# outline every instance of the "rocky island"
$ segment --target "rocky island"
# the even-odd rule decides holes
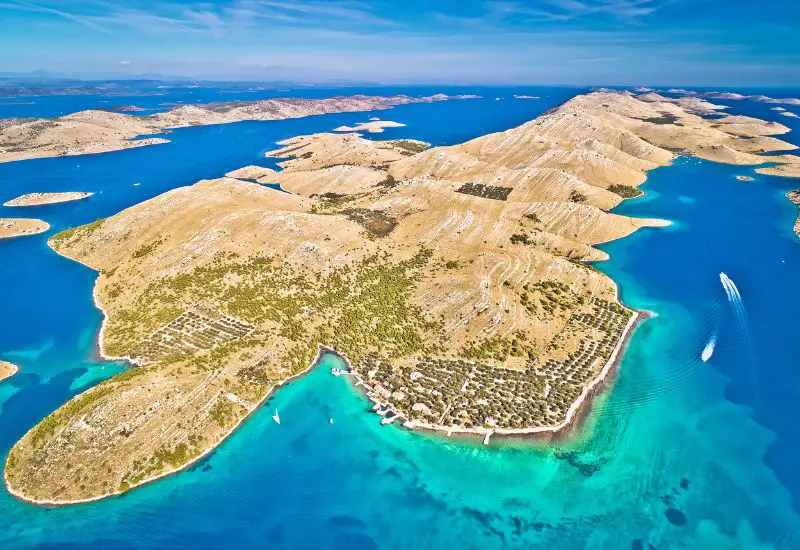
[[[334,129],[335,132],[361,132],[380,133],[384,132],[384,128],[393,128],[406,126],[403,124],[392,121],[376,120],[371,120],[367,122],[360,123],[353,127],[343,126]]]
[[[81,200],[89,197],[94,194],[90,192],[38,192],[34,193],[29,193],[8,201],[3,204],[3,206],[10,207],[25,207],[46,205]]]
[[[478,97],[469,95],[450,96],[438,94],[425,97],[413,97],[402,95],[388,97],[357,95],[322,99],[278,98],[266,100],[226,102],[178,106],[168,111],[147,116],[133,115],[102,110],[87,110],[51,119],[24,119],[16,118],[0,120],[0,162],[37,158],[101,153],[169,142],[163,137],[138,137],[163,133],[171,129],[192,126],[263,120],[279,120],[323,114],[382,110],[409,103],[426,103],[456,99],[470,99]]]
[[[12,238],[22,236],[39,234],[47,231],[51,227],[48,223],[42,220],[29,218],[0,218],[0,239]]]
[[[521,126],[453,146],[432,148],[413,140],[372,141],[352,133],[329,133],[295,137],[270,154],[283,159],[281,172],[253,166],[170,191],[110,217],[57,234],[49,240],[53,250],[99,271],[93,297],[105,315],[98,344],[105,357],[127,359],[132,367],[73,398],[34,427],[11,449],[3,473],[8,488],[16,497],[40,504],[70,504],[116,495],[186,467],[214,449],[278,387],[310,369],[323,349],[333,350],[347,360],[358,381],[382,410],[406,427],[477,434],[552,434],[572,427],[580,409],[609,373],[638,315],[618,302],[616,284],[590,264],[607,256],[592,245],[624,237],[642,227],[666,225],[666,221],[619,216],[608,211],[636,191],[649,170],[669,164],[678,153],[741,165],[762,164],[760,153],[794,148],[772,136],[788,128],[745,117],[703,118],[703,103],[666,101],[616,92],[582,95]],[[260,184],[279,183],[282,191]]]

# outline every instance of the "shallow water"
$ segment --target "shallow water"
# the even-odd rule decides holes
[[[655,313],[636,330],[613,387],[598,398],[579,437],[552,445],[483,446],[473,441],[448,441],[382,425],[347,379],[327,374],[339,359],[327,355],[319,368],[284,388],[211,456],[187,471],[113,499],[75,507],[43,510],[0,493],[1,546],[212,547],[224,544],[276,548],[530,548],[722,548],[791,548],[799,546],[800,475],[796,470],[800,434],[791,421],[800,414],[800,385],[791,343],[798,329],[800,242],[790,230],[797,211],[782,195],[795,181],[756,175],[755,183],[737,182],[735,174],[754,175],[750,169],[681,158],[674,166],[652,171],[643,198],[623,203],[616,212],[673,219],[671,228],[649,229],[602,247],[612,259],[597,265],[620,283],[621,297],[629,305]],[[0,300],[7,315],[0,338],[0,356],[19,363],[23,371],[0,385],[0,452],[3,458],[15,439],[73,394],[125,367],[91,359],[100,316],[91,304],[92,271],[53,254],[42,236],[0,242]],[[164,191],[250,163],[272,164],[260,154],[282,138],[366,120],[372,114],[356,113],[288,121],[191,128],[171,133],[172,144],[110,154],[0,164],[0,203],[23,192],[61,190],[96,191],[88,200],[21,211],[1,208],[0,215],[39,215],[57,230],[105,216]],[[440,144],[454,143],[525,121],[579,91],[567,89],[539,89],[542,100],[493,100],[509,90],[483,90],[487,100],[407,106],[379,113],[380,117],[410,124],[372,137],[414,137]],[[736,316],[719,281],[723,270],[737,285],[747,315],[745,324]],[[789,122],[753,102],[727,102],[737,111]],[[718,335],[714,354],[704,363],[700,356],[712,333]],[[279,408],[282,424],[272,422],[273,408]]]

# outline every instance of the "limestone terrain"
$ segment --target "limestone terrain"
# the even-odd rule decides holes
[[[21,207],[38,206],[80,200],[87,198],[93,194],[89,192],[39,192],[26,194],[6,202],[2,206],[11,207]]]
[[[48,223],[42,220],[30,218],[0,218],[0,239],[11,238],[42,233],[47,231],[50,227]]]
[[[772,163],[777,163],[773,166],[764,168],[757,168],[755,171],[760,174],[784,177],[792,177],[796,178],[800,177],[800,155],[786,155],[772,156],[765,160]]]
[[[626,94],[594,93],[580,96],[529,123],[454,146],[429,148],[413,140],[372,141],[353,133],[326,133],[289,139],[271,155],[281,158],[281,171],[252,166],[168,192],[105,219],[60,233],[49,240],[54,250],[98,270],[95,299],[106,315],[99,342],[105,356],[128,358],[135,366],[75,397],[27,433],[10,451],[3,475],[14,495],[39,503],[72,503],[117,494],[185,467],[219,445],[279,385],[311,368],[321,343],[346,357],[372,399],[410,427],[474,432],[557,431],[571,425],[580,406],[608,371],[634,313],[617,303],[615,283],[587,263],[607,257],[592,245],[620,238],[642,227],[665,225],[662,220],[636,219],[607,212],[644,183],[647,171],[671,163],[676,151],[741,164],[762,163],[756,151],[792,148],[769,135],[779,129],[754,119],[708,119],[672,102],[642,101]]]
[[[440,94],[432,96],[415,98],[402,95],[388,97],[358,95],[321,99],[283,98],[254,101],[242,101],[179,106],[165,112],[147,116],[138,116],[100,110],[87,110],[52,119],[0,119],[0,162],[47,157],[100,153],[169,142],[162,137],[135,138],[152,134],[160,134],[170,129],[191,126],[229,123],[248,120],[278,120],[323,114],[382,110],[409,103],[427,103],[452,99],[469,99],[477,96],[448,96]]]

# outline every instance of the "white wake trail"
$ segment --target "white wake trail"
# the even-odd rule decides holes
[[[758,400],[758,378],[756,368],[756,362],[747,313],[743,301],[741,294],[732,279],[722,272],[720,274],[720,280],[724,289],[729,302],[733,309],[738,321],[750,363],[750,371],[754,395],[754,399]]]
[[[709,340],[703,350],[701,354],[701,358],[703,362],[707,362],[713,355],[716,344],[717,335],[714,333]]]
[[[749,330],[746,313],[740,292],[734,282],[724,272],[720,272],[720,278],[721,282],[727,296],[728,300],[731,304],[742,326],[742,330],[745,331],[745,335],[749,340]]]

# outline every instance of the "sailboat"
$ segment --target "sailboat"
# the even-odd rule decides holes
[[[275,423],[280,424],[280,419],[277,408],[276,410],[275,408],[275,412],[272,418],[275,422]]]

